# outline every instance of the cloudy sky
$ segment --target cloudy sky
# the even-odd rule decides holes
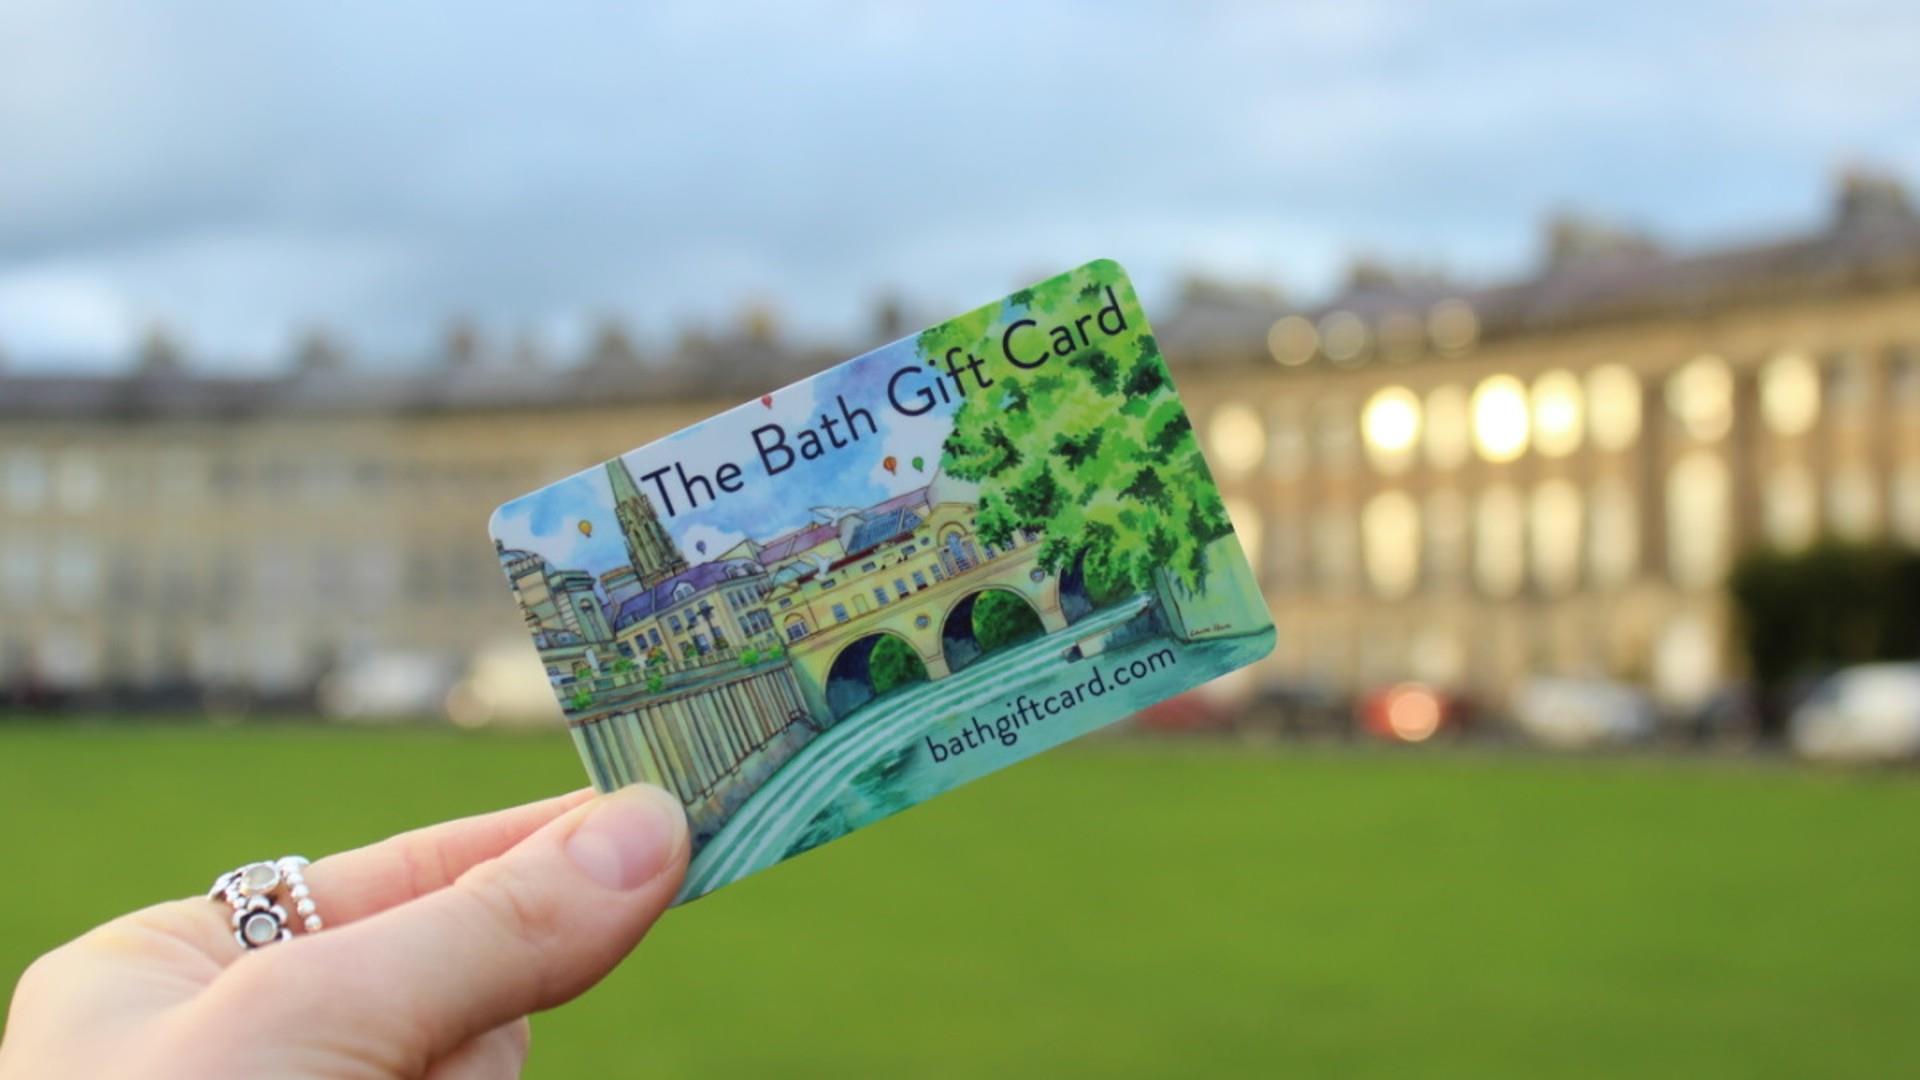
[[[621,316],[656,343],[687,324],[724,324],[748,302],[772,303],[790,331],[819,341],[860,335],[876,295],[895,292],[930,322],[1092,257],[1116,257],[1134,272],[1151,307],[1187,271],[1272,280],[1299,297],[1327,290],[1355,250],[1496,278],[1528,265],[1542,214],[1567,206],[1655,229],[1682,246],[1810,227],[1822,218],[1835,168],[1861,160],[1920,179],[1920,6],[1907,2],[1386,2],[1184,5],[1088,3],[929,6],[847,3],[745,10],[725,4],[347,2],[299,5],[0,0],[0,354],[12,368],[110,369],[147,324],[164,321],[203,363],[256,368],[280,362],[300,327],[329,325],[369,364],[416,360],[463,313],[500,338],[525,332],[564,354],[603,316]]]

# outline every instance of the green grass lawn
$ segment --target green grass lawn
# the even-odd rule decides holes
[[[812,1075],[1579,1074],[1890,1075],[1920,1068],[1920,778],[1908,773],[1832,774],[1763,762],[1555,759],[1462,752],[1250,751],[1221,745],[1107,740],[1046,755],[677,910],[604,986],[538,1021],[530,1075]],[[202,888],[212,873],[240,859],[297,850],[316,855],[405,827],[575,787],[582,775],[564,738],[317,729],[52,728],[0,726],[1,980],[8,984],[34,955],[125,907]]]

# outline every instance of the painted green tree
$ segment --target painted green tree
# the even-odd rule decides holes
[[[989,652],[1039,636],[1045,631],[1040,619],[1027,602],[1015,594],[999,589],[992,589],[981,594],[975,602],[971,614],[971,629],[982,652]]]
[[[993,386],[971,392],[956,413],[954,428],[944,444],[942,466],[950,475],[980,484],[977,530],[985,541],[1003,546],[1017,529],[1035,528],[1045,535],[1037,560],[1048,571],[1063,572],[1080,559],[1090,585],[1148,590],[1162,568],[1191,589],[1205,583],[1207,545],[1231,529],[1187,415],[1174,392],[1160,351],[1118,265],[1099,261],[925,332],[916,343],[922,358],[937,361],[955,346],[987,359]],[[1012,320],[1031,317],[1042,327],[1070,323],[1110,302],[1117,297],[1129,328],[1025,372],[1001,357],[1000,336]]]
[[[876,695],[884,695],[895,689],[913,683],[926,681],[929,677],[924,664],[909,645],[897,637],[887,635],[877,642],[869,655],[868,668],[873,689]]]

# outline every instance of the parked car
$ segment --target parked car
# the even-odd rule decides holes
[[[1644,693],[1626,684],[1603,679],[1540,677],[1526,681],[1515,694],[1511,705],[1515,726],[1528,737],[1547,745],[1562,748],[1580,748],[1638,742],[1655,734],[1658,719],[1652,704]]]
[[[1910,759],[1920,755],[1920,663],[1879,663],[1846,668],[1823,680],[1792,714],[1788,731],[1795,751],[1813,758],[1860,761]]]

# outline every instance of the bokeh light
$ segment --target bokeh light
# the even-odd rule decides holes
[[[1486,378],[1475,389],[1472,400],[1472,416],[1474,443],[1481,456],[1489,462],[1502,463],[1515,460],[1524,454],[1529,440],[1529,403],[1524,385],[1515,377],[1503,374]]]
[[[1371,461],[1383,472],[1392,473],[1402,472],[1410,462],[1419,437],[1421,425],[1420,402],[1413,392],[1401,386],[1389,386],[1377,391],[1366,403],[1361,416],[1362,436]]]
[[[1535,380],[1531,389],[1533,443],[1540,453],[1549,457],[1562,457],[1577,450],[1582,440],[1584,428],[1581,385],[1579,379],[1570,372],[1556,369],[1545,373]]]

